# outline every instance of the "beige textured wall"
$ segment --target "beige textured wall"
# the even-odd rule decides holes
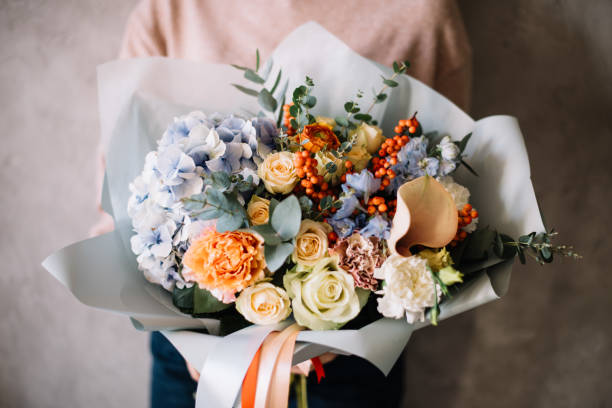
[[[608,0],[575,1],[510,1],[460,0],[474,51],[474,117],[504,112],[519,117],[530,153],[535,188],[548,223],[579,247],[585,258],[581,263],[561,262],[546,270],[533,265],[516,269],[509,294],[502,300],[415,334],[407,350],[406,406],[501,407],[530,406],[606,406],[612,398],[609,383],[612,373],[612,274],[608,262],[611,246],[609,204],[612,200],[611,130],[612,86],[612,5]],[[95,66],[116,56],[123,24],[135,0],[0,1],[0,187],[0,393],[0,407],[104,407],[147,406],[149,360],[146,335],[134,330],[126,319],[84,307],[38,265],[53,250],[84,237],[95,218],[95,154],[98,135],[95,78]]]

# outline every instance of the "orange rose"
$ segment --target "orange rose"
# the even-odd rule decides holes
[[[244,231],[234,231],[219,233],[213,229],[206,229],[197,239],[193,240],[183,258],[182,263],[186,268],[183,269],[183,276],[187,282],[196,282],[201,288],[209,290],[213,295],[222,300],[228,302],[233,300],[235,294],[265,277],[264,241],[259,235]]]
[[[303,146],[308,151],[315,153],[319,151],[326,146],[330,149],[336,149],[341,145],[331,126],[324,123],[317,122],[317,123],[306,125],[303,130],[298,136],[298,141],[301,145],[303,141],[308,140]]]

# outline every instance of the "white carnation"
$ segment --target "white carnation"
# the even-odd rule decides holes
[[[375,271],[374,278],[385,280],[385,288],[375,293],[384,295],[378,301],[378,310],[383,316],[398,319],[405,316],[409,324],[424,320],[424,312],[426,308],[435,306],[436,300],[436,293],[439,301],[441,289],[434,281],[426,260],[417,256],[404,257],[397,254],[394,254],[387,258],[381,267]]]
[[[439,181],[450,195],[451,195],[455,203],[458,211],[460,210],[469,202],[470,194],[469,190],[465,187],[455,182],[451,176],[446,176],[439,179]]]

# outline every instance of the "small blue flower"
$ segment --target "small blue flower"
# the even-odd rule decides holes
[[[340,197],[340,201],[343,202],[341,206],[334,215],[332,219],[339,220],[348,217],[350,217],[353,212],[359,205],[359,201],[357,197],[353,194],[345,194]]]
[[[363,169],[360,173],[356,174],[347,174],[346,179],[346,185],[354,189],[360,197],[369,197],[369,195],[377,191],[380,187],[381,179],[375,178],[373,174],[367,169]]]
[[[388,221],[384,218],[378,214],[371,219],[366,226],[366,227],[360,230],[361,235],[366,238],[373,236],[379,239],[388,239],[390,231],[390,225]]]
[[[243,143],[232,143],[225,143],[225,153],[221,156],[205,162],[208,169],[213,172],[217,172],[221,171],[230,174],[238,172],[242,169],[241,162],[244,152]]]
[[[175,146],[169,146],[159,153],[155,169],[154,170],[158,176],[165,185],[172,186],[180,185],[187,179],[197,177],[195,164],[192,158],[188,156]]]
[[[279,136],[279,132],[274,121],[268,118],[258,117],[251,122],[256,131],[256,138],[258,143],[257,150],[258,156],[263,159],[276,148],[276,140]]]
[[[182,139],[186,138],[193,127],[199,124],[205,123],[208,121],[206,115],[201,112],[196,111],[183,116],[175,118],[172,124],[169,125],[159,142],[159,146],[163,148],[168,146],[177,144]]]
[[[341,238],[345,238],[351,235],[356,227],[356,222],[347,217],[342,219],[328,219],[328,223],[332,226],[337,235]]]

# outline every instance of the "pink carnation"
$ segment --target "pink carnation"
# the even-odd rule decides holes
[[[340,261],[339,266],[353,276],[356,288],[358,287],[369,290],[376,290],[378,282],[374,277],[374,269],[380,267],[386,258],[379,240],[374,237],[364,238],[358,232],[354,232],[351,236],[338,240],[335,246],[329,250],[331,254],[339,256]]]

